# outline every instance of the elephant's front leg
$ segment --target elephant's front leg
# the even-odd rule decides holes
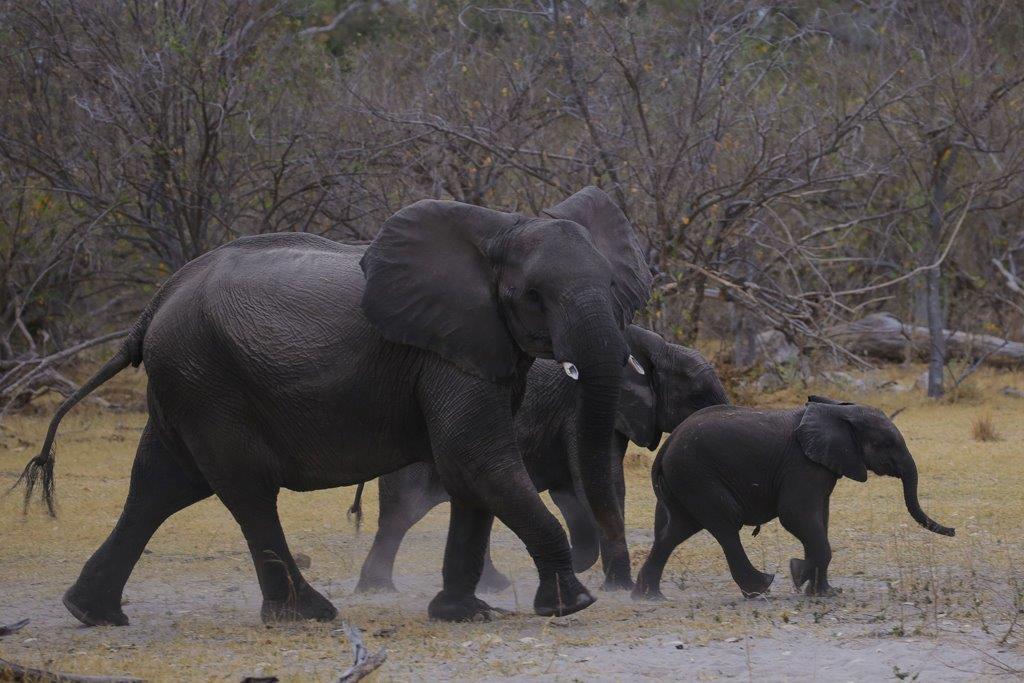
[[[597,561],[600,549],[600,537],[596,523],[589,509],[571,487],[552,487],[549,492],[553,501],[560,511],[569,531],[573,560],[574,571],[579,572],[587,570]]]
[[[535,611],[544,616],[561,616],[581,610],[593,603],[594,599],[573,574],[570,549],[562,527],[546,508],[531,483],[520,461],[512,464],[512,470],[478,478],[474,498],[486,502],[502,521],[524,542],[536,565],[540,580],[534,603]],[[489,541],[492,514],[481,507],[462,503],[456,504],[453,497],[452,514],[444,566],[444,588],[433,600],[428,611],[431,617],[448,620],[465,620],[490,612],[491,608],[474,594],[483,567],[485,550]]]
[[[473,502],[475,506],[457,512],[454,504],[445,564],[445,588],[431,603],[430,614],[443,618],[473,618],[465,613],[466,606],[477,605],[474,593],[480,574],[490,526],[484,510],[497,517],[523,541],[537,568],[540,580],[534,603],[535,611],[545,616],[570,614],[591,605],[595,600],[574,575],[569,544],[561,525],[543,503],[526,470],[514,439],[509,396],[488,384],[487,389],[471,393],[472,401],[454,392],[433,391],[423,397],[426,417],[436,466],[443,482],[453,498]]]
[[[802,509],[795,509],[789,506],[780,510],[779,518],[782,525],[800,541],[804,548],[804,559],[792,558],[790,562],[790,570],[794,585],[798,590],[807,583],[806,594],[813,596],[832,596],[840,591],[828,583],[828,569],[832,555],[827,533],[828,501],[827,496],[824,501],[819,501],[817,505],[810,505]]]
[[[599,548],[605,579],[602,590],[625,590],[633,587],[629,554],[625,536],[612,541],[599,529],[592,513],[575,494],[583,482],[576,482],[575,486],[564,493],[561,503],[553,488],[550,495],[563,513],[569,527],[573,545],[574,565],[577,572],[589,568],[596,559],[596,553]],[[623,435],[616,433],[612,451],[609,455],[615,490],[620,510],[624,516],[625,504],[625,487],[622,460],[628,442]],[[575,438],[564,443],[570,461],[578,464],[573,468],[583,477],[583,468],[579,465],[581,458]]]
[[[634,586],[631,574],[631,567],[627,543],[625,537],[613,541],[606,538],[604,534],[601,534],[601,550],[602,562],[605,578],[602,590],[631,590]],[[612,468],[620,510],[625,516],[625,486],[622,457],[617,457],[613,455]],[[624,443],[622,450],[623,454],[626,448]],[[615,438],[625,438],[617,434]]]

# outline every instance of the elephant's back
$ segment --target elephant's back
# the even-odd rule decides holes
[[[365,284],[359,261],[365,249],[302,234],[280,234],[247,238],[222,247],[187,265],[174,277],[146,332],[142,355],[157,395],[203,394],[211,402],[245,402],[244,408],[264,415],[281,411],[280,406],[290,405],[313,417],[334,407],[324,397],[345,401],[350,393],[364,391],[358,379],[392,381],[391,377],[373,377],[374,369],[387,365],[380,356],[396,353],[364,316],[360,304]]]
[[[361,312],[365,281],[359,263],[364,250],[309,236],[274,235],[236,242],[216,250],[184,267],[170,283],[146,333],[143,350],[150,387],[151,411],[163,416],[161,420],[200,444],[220,438],[213,432],[247,434],[283,456],[277,475],[283,484],[298,490],[358,482],[394,468],[403,445],[386,431],[389,424],[413,425],[400,435],[418,430],[414,388],[423,353],[414,348],[386,342]],[[357,468],[356,454],[374,454]]]
[[[674,470],[680,477],[695,468],[722,471],[742,471],[751,467],[752,461],[767,460],[773,457],[777,449],[784,448],[788,441],[792,411],[764,410],[732,405],[719,405],[705,408],[693,414],[674,431],[663,450],[662,464],[670,478]]]
[[[148,369],[164,355],[180,353],[182,346],[190,345],[207,350],[234,351],[259,360],[291,366],[321,362],[317,351],[327,351],[338,345],[365,345],[374,332],[359,307],[365,282],[358,262],[366,248],[339,244],[316,236],[300,233],[280,233],[241,238],[190,262],[172,278],[146,333],[144,355]]]

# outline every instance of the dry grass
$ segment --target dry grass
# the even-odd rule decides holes
[[[972,423],[971,428],[972,437],[975,441],[984,442],[991,442],[1000,441],[1001,437],[996,428],[990,415],[984,414],[975,419]]]
[[[812,387],[767,396],[771,405],[792,405],[811,392],[872,403],[888,411],[906,407],[896,420],[920,466],[922,504],[940,522],[958,528],[955,540],[930,534],[916,526],[903,509],[898,481],[872,478],[867,484],[841,481],[831,501],[832,576],[845,593],[829,602],[802,598],[789,592],[787,560],[800,552],[799,543],[772,522],[755,539],[744,533],[743,540],[754,563],[778,575],[768,600],[743,601],[731,581],[718,546],[703,533],[676,551],[665,572],[674,601],[659,605],[635,604],[623,595],[598,593],[598,604],[568,620],[546,620],[531,615],[534,570],[520,543],[503,527],[495,528],[494,562],[517,581],[517,589],[488,600],[521,612],[491,624],[440,624],[426,620],[425,606],[438,587],[448,510],[437,508],[407,536],[397,567],[398,596],[352,596],[351,591],[375,528],[376,485],[367,486],[364,533],[356,537],[343,514],[354,490],[281,494],[280,509],[292,548],[313,558],[307,577],[337,603],[344,618],[364,628],[370,649],[386,646],[393,653],[378,676],[383,680],[567,675],[566,671],[590,671],[589,677],[607,677],[609,669],[588,669],[610,653],[623,661],[653,638],[675,639],[686,649],[688,666],[701,667],[700,648],[745,637],[853,638],[847,643],[942,642],[952,634],[976,633],[1001,661],[1020,650],[1021,625],[1014,625],[1024,604],[1024,472],[1019,445],[1024,442],[1023,401],[999,394],[1009,375],[985,371],[974,380],[984,409],[1005,429],[1004,440],[976,442],[969,437],[978,407],[933,402],[910,394],[838,395],[834,388]],[[234,521],[218,501],[208,500],[172,517],[157,533],[127,586],[129,628],[81,629],[59,604],[60,596],[117,519],[126,490],[135,444],[146,417],[140,413],[111,414],[83,405],[64,421],[57,446],[58,519],[48,519],[36,508],[24,519],[15,496],[0,501],[0,623],[31,616],[33,624],[17,636],[0,641],[0,658],[84,673],[129,673],[157,680],[237,680],[243,675],[274,672],[288,680],[327,680],[349,664],[349,645],[327,625],[311,624],[265,628],[258,622],[259,593],[246,547]],[[654,501],[649,479],[650,452],[634,451],[627,462],[627,525],[635,569],[649,549]],[[50,412],[47,406],[36,414],[14,417],[0,437],[0,487],[10,484],[41,440]],[[601,584],[599,567],[581,576],[592,589]],[[670,663],[651,661],[651,672],[671,675]],[[884,371],[905,380],[920,370],[895,368]],[[114,388],[117,392],[141,380],[126,374]],[[710,678],[722,675],[720,669],[691,669]]]

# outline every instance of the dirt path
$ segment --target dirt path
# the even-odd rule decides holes
[[[642,676],[653,678],[791,680],[881,680],[909,676],[924,680],[974,680],[1024,668],[1024,656],[1019,647],[995,642],[1008,625],[991,623],[989,635],[970,623],[941,617],[937,627],[911,633],[923,610],[906,604],[883,619],[872,608],[888,601],[889,588],[879,581],[837,580],[845,592],[834,600],[811,600],[793,593],[781,575],[771,596],[751,601],[740,599],[726,574],[705,578],[682,590],[668,586],[669,603],[636,603],[623,593],[600,593],[597,605],[571,618],[545,620],[528,613],[535,585],[527,563],[507,560],[522,553],[507,530],[498,533],[496,553],[516,575],[515,588],[487,598],[493,605],[520,612],[488,623],[445,625],[426,621],[425,606],[440,584],[437,566],[416,572],[409,565],[443,540],[443,519],[431,519],[402,552],[400,594],[352,595],[355,573],[339,580],[324,580],[333,572],[317,569],[324,552],[361,556],[369,537],[340,537],[315,552],[310,577],[340,607],[343,617],[362,627],[372,648],[387,646],[392,654],[381,675],[382,680],[478,679],[621,680]],[[32,622],[23,632],[0,642],[0,652],[11,660],[83,672],[132,673],[157,679],[204,678],[235,680],[244,675],[273,673],[292,680],[327,680],[347,665],[348,644],[324,625],[308,624],[263,628],[258,621],[259,594],[244,550],[186,555],[165,551],[158,546],[144,557],[127,590],[129,628],[81,628],[59,603],[60,594],[78,570],[78,561],[58,560],[45,571],[9,573],[12,567],[5,564],[0,612],[8,621],[30,615]],[[600,584],[596,571],[584,576],[589,586]]]

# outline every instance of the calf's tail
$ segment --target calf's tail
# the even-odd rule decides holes
[[[347,512],[347,517],[351,520],[354,515],[356,531],[358,533],[360,529],[363,516],[361,501],[365,483],[360,483],[357,487],[355,498],[351,506]]]

